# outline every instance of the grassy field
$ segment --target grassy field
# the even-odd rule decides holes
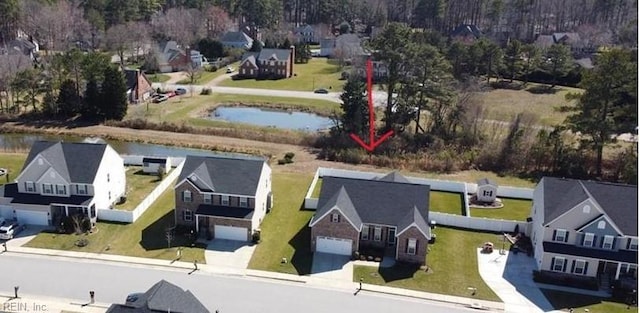
[[[462,215],[463,209],[462,194],[458,193],[450,192],[434,191],[430,192],[429,206],[429,210],[436,212],[448,213],[458,215]]]
[[[226,74],[226,67],[222,67],[224,68],[219,69],[214,72],[204,70],[196,77],[194,85],[206,85],[214,79],[218,77]],[[185,78],[177,82],[177,84],[191,84],[191,80],[185,72],[184,76]],[[229,66],[235,67],[240,63],[234,63]]]
[[[144,198],[160,183],[157,174],[148,174],[144,173],[141,166],[130,166],[126,168],[126,193],[127,201],[114,207],[117,209],[126,210],[133,210],[137,205],[141,203]]]
[[[294,64],[294,70],[295,76],[286,79],[274,80],[257,80],[253,79],[235,80],[225,80],[219,86],[236,87],[270,89],[306,91],[312,91],[319,88],[324,88],[332,92],[341,92],[344,81],[340,81],[341,71],[340,66],[329,63],[329,60],[324,58],[315,58],[304,64]]]
[[[531,212],[532,201],[530,200],[507,198],[501,198],[504,205],[503,207],[498,209],[482,208],[471,208],[471,217],[482,217],[498,219],[524,221],[530,216]]]
[[[548,94],[538,94],[525,90],[495,89],[485,92],[478,92],[476,98],[485,110],[484,118],[494,120],[504,121],[508,122],[512,121],[516,114],[525,112],[534,116],[538,119],[537,125],[550,126],[561,123],[566,118],[567,113],[560,112],[556,109],[561,106],[570,104],[565,98],[566,94],[572,92],[580,92],[580,89],[568,87],[556,87],[556,92]],[[528,88],[539,88],[540,84],[530,83]]]
[[[21,153],[10,153],[0,152],[0,168],[8,169],[8,175],[4,175],[4,177],[0,177],[0,185],[11,182],[17,177],[25,161],[27,154]]]
[[[542,292],[549,301],[555,310],[562,310],[568,312],[569,308],[573,308],[575,313],[583,312],[596,313],[615,313],[638,312],[638,308],[634,306],[628,309],[626,304],[611,301],[607,299],[583,295],[552,290],[542,289]]]
[[[273,188],[274,206],[272,210],[265,218],[261,225],[261,241],[258,245],[249,264],[248,268],[301,275],[309,274],[311,270],[312,254],[309,247],[310,231],[308,224],[314,212],[301,210],[305,193],[312,179],[312,175],[308,175],[289,173],[273,173]],[[290,261],[286,263],[280,263],[283,257]]]
[[[152,83],[162,83],[168,81],[170,78],[170,76],[165,74],[148,74],[147,77]]]
[[[313,198],[319,198],[320,193],[322,185],[322,178],[319,177],[317,181],[311,196]]]
[[[496,294],[486,285],[478,273],[477,256],[476,248],[480,246],[487,241],[495,241],[495,234],[477,232],[441,227],[437,227],[434,232],[437,236],[437,242],[430,246],[427,258],[428,271],[422,270],[415,266],[399,264],[390,268],[378,268],[366,266],[354,266],[354,281],[358,281],[362,278],[364,283],[388,286],[457,296],[470,297],[468,286],[477,287],[476,298],[494,301],[500,301]]]
[[[166,229],[174,225],[174,215],[173,211],[175,200],[175,193],[171,187],[158,198],[158,200],[133,224],[98,222],[96,231],[88,235],[62,234],[43,232],[27,243],[28,247],[53,249],[86,252],[115,254],[129,256],[173,260],[176,256],[177,247],[183,247],[182,256],[183,261],[190,262],[197,259],[199,263],[205,263],[204,254],[204,245],[198,244],[191,246],[191,241],[185,236],[176,234],[170,249],[165,238]],[[73,243],[82,238],[89,239],[89,244],[84,247],[78,247]]]

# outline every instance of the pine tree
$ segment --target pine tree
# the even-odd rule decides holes
[[[104,69],[104,79],[101,90],[100,112],[104,119],[121,120],[123,119],[127,112],[126,84],[125,82],[123,73],[119,71],[116,67],[110,66]]]
[[[572,58],[570,50],[568,46],[560,44],[553,44],[548,50],[546,54],[547,60],[544,64],[545,69],[553,78],[551,86],[548,88],[552,89],[556,86],[559,79],[560,78],[567,75],[571,69],[572,63]]]
[[[90,118],[103,118],[103,112],[101,112],[102,105],[101,104],[102,101],[101,92],[99,88],[97,80],[94,78],[90,78],[87,82],[83,100],[84,106],[83,104],[82,116]]]
[[[62,82],[58,95],[56,103],[57,105],[58,113],[63,116],[68,117],[72,116],[77,113],[79,108],[80,100],[76,93],[76,85],[74,80],[68,79]]]
[[[368,101],[366,95],[366,87],[363,81],[360,80],[359,77],[353,77],[348,80],[344,86],[344,90],[340,97],[342,101],[341,107],[343,112],[341,119],[342,128],[345,133],[354,133],[364,140],[368,139],[369,119]]]

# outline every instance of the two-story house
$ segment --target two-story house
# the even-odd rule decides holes
[[[243,241],[251,240],[253,233],[257,231],[266,213],[270,210],[272,205],[271,182],[271,169],[263,158],[245,158],[222,156],[211,157],[195,156],[188,155],[175,187],[176,202],[175,207],[175,217],[177,225],[191,227],[197,230],[199,234],[208,234],[213,238]]]
[[[0,188],[0,215],[6,219],[16,219],[23,224],[46,225],[58,225],[62,217],[80,214],[88,216],[94,224],[97,218],[97,210],[110,209],[125,192],[126,182],[124,161],[114,149],[106,144],[101,144],[39,141],[34,143],[20,173],[13,183],[7,184]]]
[[[399,261],[424,264],[426,260],[427,248],[431,233],[428,222],[430,186],[413,184],[397,172],[393,172],[383,177],[372,180],[324,176],[318,202],[317,211],[309,223],[311,230],[311,245],[312,251],[331,254],[352,255],[357,251],[376,249]]]
[[[143,102],[149,100],[155,91],[152,86],[151,82],[143,72],[138,69],[125,69],[124,71],[127,90],[127,97],[130,103],[138,104]]]
[[[612,282],[624,276],[637,278],[638,250],[638,191],[636,186],[590,181],[544,177],[535,188],[531,215],[532,223],[532,241],[534,248],[534,255],[538,270],[558,277],[558,281],[589,277],[596,278],[602,287],[608,288]]]
[[[250,49],[253,44],[253,39],[245,33],[241,31],[228,31],[221,37],[220,41],[224,47],[233,48]]]
[[[288,78],[293,76],[293,69],[295,53],[295,48],[287,49],[263,49],[259,52],[247,52],[243,54],[239,68],[239,76],[246,78],[257,78],[261,77],[266,78]]]

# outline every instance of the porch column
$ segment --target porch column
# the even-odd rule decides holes
[[[196,232],[200,231],[199,230],[199,216],[196,214],[194,214],[196,221]]]
[[[615,277],[616,280],[619,279],[619,275],[621,270],[621,262],[619,262],[618,261],[617,266]]]
[[[68,211],[68,206],[66,205],[64,206],[65,212],[65,216],[69,216]]]

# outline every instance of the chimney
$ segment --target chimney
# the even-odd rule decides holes
[[[290,47],[290,52],[289,73],[289,77],[293,77],[293,70],[295,59],[295,46],[293,45],[291,46]]]

